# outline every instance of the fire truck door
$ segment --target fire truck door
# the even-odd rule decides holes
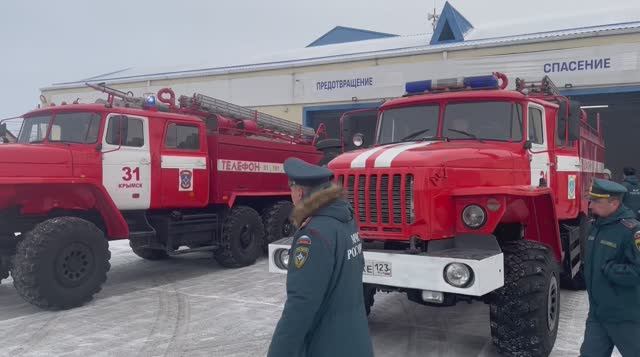
[[[550,182],[550,158],[548,150],[548,135],[545,123],[545,115],[543,106],[535,104],[529,104],[528,111],[527,140],[531,143],[531,147],[528,153],[530,162],[531,186],[543,186],[548,187]]]
[[[192,122],[184,122],[177,120],[172,120],[167,123],[161,151],[161,185],[160,190],[162,207],[170,208],[202,207],[208,205],[209,191],[209,171],[207,165],[208,159],[205,129],[203,125],[197,125]]]
[[[150,205],[151,193],[151,160],[149,140],[149,125],[148,118],[130,115],[110,114],[107,118],[102,142],[103,184],[118,208],[122,210],[129,210],[148,209]]]

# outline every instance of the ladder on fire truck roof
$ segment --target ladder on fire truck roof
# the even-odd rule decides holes
[[[316,133],[313,128],[306,127],[288,120],[254,110],[201,94],[196,93],[192,96],[180,96],[179,101],[181,110],[201,112],[209,114],[216,114],[237,120],[250,120],[255,121],[258,127],[265,129],[274,133],[283,134],[292,138],[299,137],[305,137],[309,139],[315,138]],[[144,107],[145,102],[145,98],[139,97],[135,97],[132,92],[125,92],[107,86],[103,83],[94,84],[90,83],[84,83],[89,87],[108,94],[108,103],[113,105],[115,98],[119,98],[125,106]],[[175,106],[175,94],[170,88],[164,88],[159,91],[157,96],[159,101],[168,105],[170,110],[178,110]],[[163,94],[169,94],[170,98],[163,97]]]
[[[279,132],[283,132],[293,136],[300,135],[312,137],[316,134],[313,128],[306,127],[288,120],[264,113],[248,108],[234,104],[202,94],[196,93],[192,97],[184,96],[179,97],[179,101],[181,108],[200,108],[206,112],[212,114],[217,114],[239,120],[255,120],[259,127]]]
[[[516,78],[516,90],[525,94],[534,95],[560,96],[562,95],[559,90],[553,82],[549,77],[545,75],[540,82],[527,82],[523,79],[520,78]]]

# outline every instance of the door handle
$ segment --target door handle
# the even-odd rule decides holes
[[[147,159],[142,159],[138,162],[140,162],[140,164],[146,165],[150,164],[150,161]]]

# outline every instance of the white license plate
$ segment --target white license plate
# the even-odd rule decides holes
[[[375,276],[388,277],[392,277],[392,264],[389,262],[378,261],[366,260],[363,272],[364,275]]]

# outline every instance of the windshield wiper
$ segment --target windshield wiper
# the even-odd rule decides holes
[[[472,138],[479,141],[480,142],[484,142],[482,139],[478,138],[475,134],[469,133],[470,132],[454,129],[448,129],[446,130],[462,134]]]
[[[405,141],[430,131],[430,128],[426,128],[428,129],[423,129],[412,133],[399,140],[400,142]]]

